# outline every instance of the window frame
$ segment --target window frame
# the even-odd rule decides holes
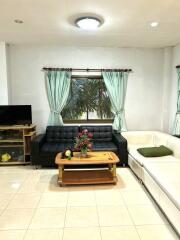
[[[89,120],[85,119],[73,119],[75,120],[71,119],[70,120],[66,119],[63,119],[63,122],[66,124],[90,124],[88,123],[98,124],[102,123],[107,124],[107,123],[112,124],[114,120],[113,118],[111,119],[87,119]],[[71,81],[74,78],[76,78],[80,79],[81,78],[85,80],[83,81],[87,80],[83,78],[91,79],[100,80],[98,79],[103,79],[102,75],[72,75],[71,77]]]

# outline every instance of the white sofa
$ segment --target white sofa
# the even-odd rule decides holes
[[[123,132],[122,135],[127,139],[128,145],[128,163],[130,167],[133,171],[143,183],[152,195],[158,204],[174,227],[180,235],[180,139],[164,133],[155,131],[130,131],[128,132]],[[169,148],[173,151],[173,155],[152,158],[148,157],[143,157],[137,150],[138,148],[143,147],[159,146],[163,145]]]

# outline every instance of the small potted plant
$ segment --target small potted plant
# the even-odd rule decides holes
[[[75,140],[75,147],[76,151],[80,151],[81,152],[81,156],[83,157],[87,157],[87,154],[88,150],[92,150],[92,143],[90,142],[93,136],[93,134],[88,132],[88,130],[86,129],[82,131],[83,132],[78,133],[78,135]]]

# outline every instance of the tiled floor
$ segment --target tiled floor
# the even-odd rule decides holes
[[[146,192],[133,175],[130,169],[124,168],[118,169],[118,185],[102,185],[70,187],[60,188],[57,184],[57,169],[46,169],[34,170],[30,167],[0,167],[0,239],[7,240],[79,240],[83,239],[90,240],[150,240],[154,239],[163,240],[177,240],[178,238]]]

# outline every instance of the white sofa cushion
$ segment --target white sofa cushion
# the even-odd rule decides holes
[[[163,161],[159,161],[149,162],[151,161],[144,162],[144,167],[154,179],[161,187],[168,197],[172,200],[176,207],[180,210],[180,160],[173,157],[171,157],[171,159]]]
[[[165,145],[173,151],[173,155],[177,158],[180,159],[180,139],[176,137],[170,136],[169,137],[167,141],[167,145]]]
[[[128,143],[128,145],[132,145],[131,146],[135,145],[144,146],[149,145],[153,146],[154,144],[153,140],[154,138],[154,132],[148,131],[129,131],[127,132],[123,132],[121,133],[123,137],[124,136],[127,139]]]
[[[154,138],[154,141],[153,139],[154,143],[154,146],[158,146],[162,145],[167,146],[167,142],[169,137],[170,137],[170,135],[165,133],[159,132],[154,132],[154,136],[153,134]]]

